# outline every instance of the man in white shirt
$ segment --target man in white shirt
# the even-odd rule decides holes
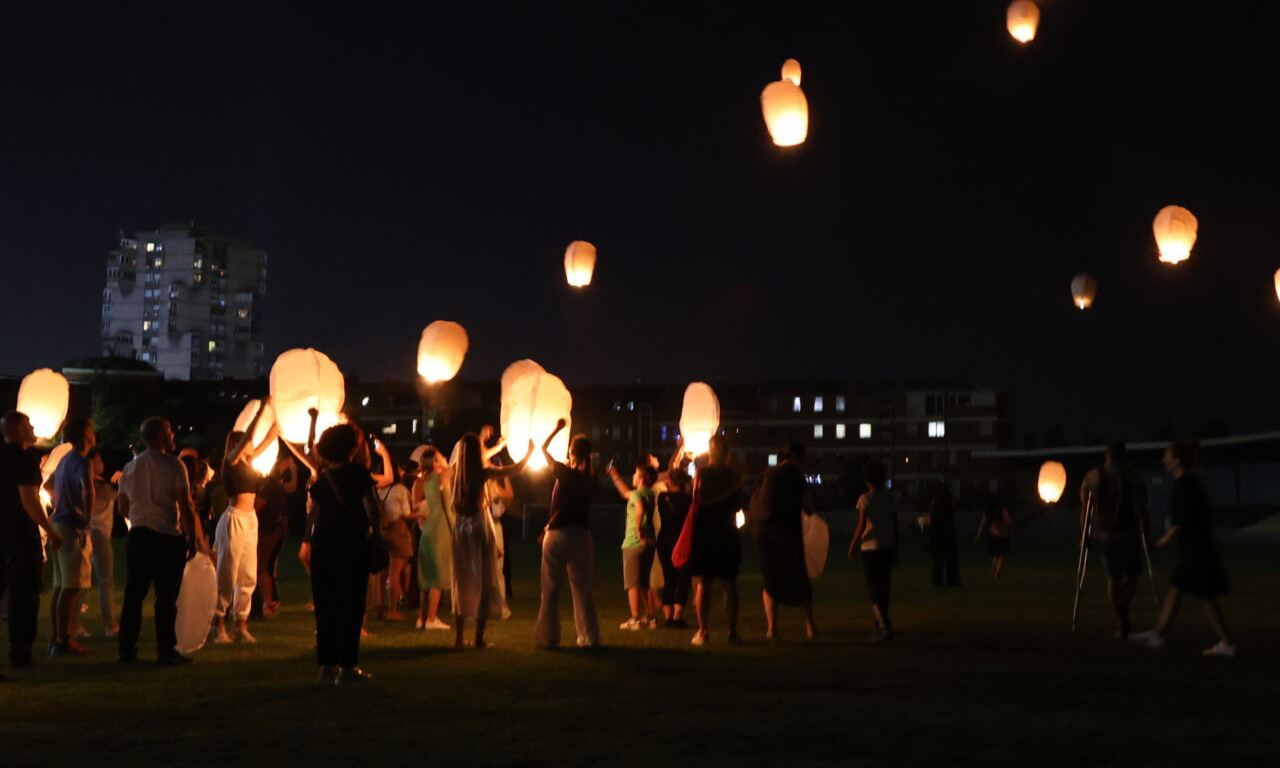
[[[168,421],[160,417],[151,417],[142,423],[141,436],[147,448],[124,468],[120,483],[118,502],[120,512],[131,523],[126,545],[127,579],[119,630],[119,662],[135,662],[142,617],[142,605],[151,585],[155,586],[155,620],[158,661],[169,665],[191,661],[177,652],[176,629],[177,602],[186,561],[199,552],[209,556],[210,551],[199,521],[195,515],[185,465],[171,453],[175,448],[173,431]]]

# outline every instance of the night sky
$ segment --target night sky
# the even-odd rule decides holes
[[[1007,389],[1015,398],[1019,433],[1061,422],[1076,441],[1091,433],[1146,438],[1170,416],[1188,434],[1213,415],[1237,432],[1279,428],[1280,308],[1271,279],[1280,262],[1277,244],[1277,57],[1272,24],[1234,3],[1044,1],[1038,38],[1022,48],[1004,30],[1004,2],[957,1],[932,3],[750,4],[435,4],[166,5],[155,11],[27,9],[4,23],[0,255],[6,264],[0,372],[14,374],[96,353],[105,256],[118,232],[193,219],[270,251],[267,357],[298,345],[326,350],[350,376],[410,378],[420,329],[440,317],[464,323],[473,344],[461,378],[495,380],[508,362],[530,356],[573,385],[602,382],[951,376]],[[789,56],[801,61],[812,120],[808,142],[792,150],[773,147],[760,117],[759,94]],[[1201,221],[1193,258],[1175,269],[1157,263],[1150,222],[1161,206],[1186,205]],[[574,238],[593,241],[601,254],[593,286],[580,294],[564,285],[563,249]],[[1070,278],[1088,269],[1101,283],[1096,307],[1081,313],[1070,304]]]

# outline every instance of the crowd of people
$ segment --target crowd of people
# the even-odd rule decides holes
[[[157,661],[187,664],[174,627],[185,565],[194,556],[210,557],[216,564],[217,602],[208,633],[213,643],[256,643],[249,619],[274,615],[281,608],[275,573],[286,540],[290,498],[306,498],[306,523],[298,556],[309,575],[321,683],[342,684],[371,677],[358,664],[368,611],[384,620],[402,619],[401,607],[417,607],[415,626],[424,631],[452,629],[455,647],[485,648],[488,622],[510,615],[510,571],[501,520],[514,495],[510,482],[540,449],[554,478],[547,524],[541,535],[541,593],[533,643],[542,650],[561,645],[559,602],[566,582],[571,593],[576,645],[587,649],[602,643],[593,587],[595,573],[591,507],[596,484],[590,440],[582,433],[571,438],[565,462],[550,453],[551,442],[566,426],[563,419],[541,445],[509,446],[489,427],[462,435],[449,456],[429,445],[397,463],[384,445],[347,421],[316,434],[316,412],[305,446],[280,440],[275,427],[253,440],[270,400],[265,398],[247,428],[228,433],[216,471],[189,448],[177,453],[170,422],[154,416],[140,426],[143,448],[109,481],[90,419],[71,418],[62,431],[69,448],[47,479],[42,474],[29,419],[13,410],[0,419],[0,592],[7,592],[11,667],[31,666],[46,556],[52,566],[50,656],[84,655],[80,610],[96,573],[104,633],[117,638],[119,662],[136,662],[144,601],[153,588]],[[742,557],[737,517],[746,508],[759,558],[766,637],[777,638],[780,606],[802,610],[807,639],[817,635],[803,530],[815,507],[803,469],[805,447],[792,443],[749,493],[724,436],[716,435],[699,458],[678,446],[664,467],[654,456],[635,464],[629,478],[610,463],[606,471],[626,509],[621,555],[628,616],[619,629],[689,628],[685,612],[692,598],[695,647],[711,643],[713,588],[719,582],[724,596],[724,642],[740,643],[738,578]],[[1148,541],[1148,504],[1142,482],[1126,467],[1123,443],[1108,445],[1104,464],[1087,474],[1081,488],[1083,541],[1101,553],[1119,636],[1152,647],[1162,646],[1184,594],[1200,598],[1220,641],[1204,653],[1232,657],[1236,651],[1217,598],[1230,589],[1211,534],[1212,506],[1195,472],[1196,444],[1178,441],[1168,449],[1163,463],[1175,479],[1169,512],[1175,525],[1153,546],[1176,543],[1179,556],[1156,628],[1133,633],[1129,615]],[[865,489],[856,500],[857,521],[847,555],[861,560],[877,640],[892,638],[891,591],[902,540],[898,510],[882,464],[866,464]],[[938,490],[926,523],[936,586],[959,587],[954,499],[944,484]],[[994,502],[982,517],[977,538],[986,537],[996,579],[1003,571],[1014,521],[1005,506]],[[116,512],[127,522],[124,601],[116,621],[111,538]],[[285,449],[264,476],[253,465],[274,444]],[[444,617],[440,610],[446,590],[452,600]],[[503,464],[503,451],[520,460]]]

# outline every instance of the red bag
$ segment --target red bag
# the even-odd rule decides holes
[[[671,557],[672,563],[676,568],[682,568],[686,566],[691,556],[694,522],[694,517],[698,511],[700,494],[695,492],[694,497],[678,538],[673,548]]]

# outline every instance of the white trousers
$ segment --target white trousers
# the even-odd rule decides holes
[[[257,582],[257,561],[258,523],[256,512],[240,510],[229,506],[217,523],[216,534],[218,596],[217,615],[224,616],[229,608],[233,609],[234,618],[238,621],[248,619],[252,598]]]
[[[600,641],[598,619],[592,593],[594,549],[590,531],[579,526],[568,526],[560,529],[546,531],[544,535],[541,574],[541,603],[535,631],[535,643],[537,647],[547,649],[558,647],[560,641],[559,598],[567,575],[572,595],[578,646],[598,646]]]

